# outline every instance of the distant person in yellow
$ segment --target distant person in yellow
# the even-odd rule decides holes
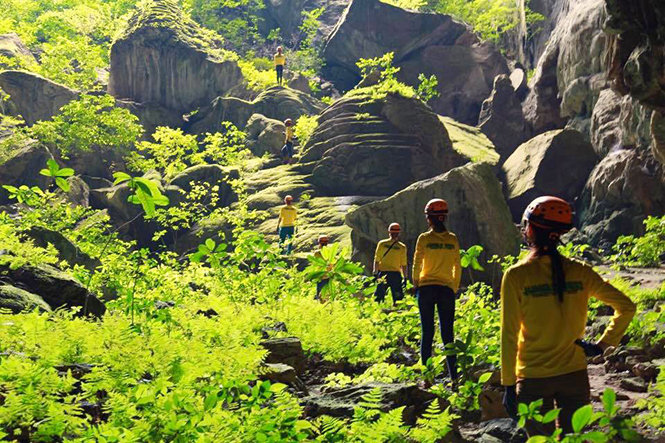
[[[557,420],[564,433],[572,432],[571,417],[577,409],[590,403],[590,389],[586,357],[602,354],[607,347],[618,345],[635,313],[635,304],[621,292],[605,281],[588,265],[561,256],[557,249],[561,235],[573,228],[573,214],[571,206],[564,200],[554,197],[542,197],[533,201],[525,210],[522,221],[523,236],[530,247],[530,255],[504,273],[501,290],[501,381],[506,388],[504,403],[509,414],[516,417],[517,405],[543,399],[542,414],[556,407],[561,410]],[[590,297],[594,297],[610,305],[616,313],[597,344],[583,341]],[[554,431],[554,423],[544,424],[529,422],[526,427],[529,435],[551,435]]]
[[[278,85],[282,86],[283,80],[283,76],[284,70],[286,63],[286,56],[284,55],[282,46],[277,47],[277,52],[274,56],[274,63],[276,71],[276,76]]]
[[[297,211],[293,203],[293,198],[291,195],[287,195],[284,199],[285,204],[280,210],[277,227],[280,243],[283,253],[288,254],[292,253],[292,245],[295,232],[295,225],[297,217]]]
[[[285,143],[281,150],[281,154],[284,164],[289,164],[292,160],[294,153],[294,143],[295,137],[293,123],[292,119],[289,118],[284,121],[285,129]]]
[[[457,237],[447,230],[445,223],[448,213],[448,205],[446,201],[441,199],[431,199],[425,207],[425,214],[430,230],[420,235],[417,241],[413,264],[412,277],[417,296],[420,315],[422,335],[421,340],[421,362],[425,365],[432,355],[432,349],[434,333],[434,312],[436,307],[438,311],[441,335],[444,344],[454,342],[454,325],[455,297],[460,285],[461,276],[460,252]],[[457,379],[456,356],[451,355],[446,357],[449,374],[452,380]]]
[[[318,239],[318,243],[319,249],[315,251],[314,256],[323,259],[321,252],[322,249],[329,244],[329,237],[325,235],[321,235]],[[329,279],[323,278],[317,283],[316,290],[316,295],[315,299],[320,300],[322,291],[329,282]]]
[[[383,302],[388,288],[390,287],[394,305],[399,300],[404,299],[403,285],[407,276],[407,250],[406,245],[399,241],[399,237],[401,230],[399,223],[392,223],[388,228],[389,238],[380,241],[376,249],[373,268],[374,274],[380,281],[376,289],[375,297],[378,302]]]

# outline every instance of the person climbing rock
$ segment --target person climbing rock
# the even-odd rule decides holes
[[[283,78],[284,70],[286,63],[286,56],[284,55],[282,46],[278,46],[277,52],[274,56],[274,62],[276,73],[276,77],[278,85],[281,86],[283,82]]]
[[[454,325],[455,297],[460,285],[461,277],[460,250],[457,238],[453,233],[448,231],[445,224],[448,212],[448,205],[446,201],[441,199],[431,199],[425,207],[425,214],[430,230],[420,235],[417,241],[413,264],[412,277],[418,300],[421,324],[421,361],[424,366],[432,355],[432,347],[434,335],[434,319],[435,307],[438,311],[441,335],[444,344],[454,342]],[[446,357],[449,374],[452,381],[457,379],[456,355],[450,355]]]
[[[297,211],[293,203],[293,198],[291,195],[287,195],[284,199],[285,204],[280,210],[277,227],[281,246],[283,247],[282,252],[289,255],[292,251],[292,245],[295,232],[295,226],[297,215]]]
[[[284,124],[286,128],[285,135],[285,143],[281,150],[281,153],[284,164],[289,164],[292,160],[294,153],[294,149],[293,145],[295,137],[294,133],[293,122],[291,118],[284,120]]]
[[[314,254],[314,256],[323,259],[321,252],[322,249],[329,244],[329,237],[325,235],[321,235],[318,239],[318,244],[319,248]],[[321,300],[321,292],[329,282],[329,279],[324,278],[317,282],[316,291],[316,295],[315,299]]]
[[[391,223],[388,230],[389,238],[380,241],[377,246],[375,254],[373,269],[374,274],[380,282],[377,287],[375,293],[375,298],[379,303],[384,301],[388,287],[390,288],[394,305],[399,300],[404,299],[403,285],[407,276],[407,250],[406,245],[399,241],[401,226],[397,223]]]
[[[534,200],[525,210],[522,220],[523,237],[530,248],[530,253],[525,259],[507,270],[502,281],[501,294],[501,380],[505,387],[504,404],[509,414],[515,419],[518,405],[543,399],[542,414],[556,407],[561,409],[557,423],[564,433],[572,432],[571,417],[577,409],[590,403],[590,390],[586,357],[602,354],[608,347],[618,345],[635,312],[635,305],[628,297],[601,278],[589,265],[559,255],[560,236],[573,228],[573,211],[569,203],[557,197],[545,196]],[[597,343],[582,341],[587,321],[589,297],[594,297],[611,306],[615,313],[605,332]],[[529,421],[526,428],[529,435],[551,435],[555,429],[555,423],[544,424]]]

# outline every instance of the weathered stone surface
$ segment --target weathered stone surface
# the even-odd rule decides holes
[[[444,125],[447,131],[453,146],[453,149],[471,161],[488,163],[494,165],[499,163],[500,157],[493,143],[478,127],[466,125],[447,117],[440,116],[439,119]]]
[[[347,224],[353,229],[352,234],[354,249],[354,258],[368,265],[371,263],[377,242],[385,237],[386,227],[393,222],[398,222],[402,227],[402,241],[407,245],[408,251],[413,251],[418,235],[428,230],[423,211],[426,203],[433,198],[442,198],[448,201],[450,209],[447,225],[448,229],[457,235],[462,249],[478,244],[483,246],[485,256],[514,254],[519,250],[520,237],[502,193],[501,186],[490,165],[485,163],[475,163],[456,168],[445,174],[416,183],[389,198],[362,206],[347,215]],[[485,273],[474,273],[474,277],[491,281],[492,267],[488,265]],[[463,278],[469,277],[464,273]]]
[[[297,90],[306,94],[311,94],[312,92],[309,82],[309,79],[301,73],[296,73],[288,82],[288,87],[292,89]]]
[[[446,15],[421,13],[404,10],[376,0],[353,0],[327,41],[323,54],[326,63],[324,70],[326,78],[333,80],[338,89],[345,91],[355,86],[361,78],[359,69],[356,65],[358,59],[379,57],[389,52],[395,52],[394,65],[401,68],[398,78],[409,84],[418,85],[418,74],[437,75],[440,97],[429,102],[436,112],[453,118],[464,123],[476,125],[482,102],[489,96],[495,76],[508,73],[506,61],[496,48],[488,42],[480,42],[470,28]]]
[[[371,100],[369,96],[353,96],[337,101],[319,117],[319,125],[305,147],[301,163],[315,162],[311,182],[325,195],[389,195],[416,181],[431,177],[447,171],[456,166],[463,164],[466,160],[453,149],[448,133],[436,114],[418,100],[404,98],[394,93],[381,100]]]
[[[38,121],[47,120],[57,114],[61,107],[78,98],[78,92],[33,73],[9,70],[0,72],[0,89],[11,96],[6,104],[5,112],[9,115],[16,116],[21,116],[27,125],[32,125]]]
[[[261,114],[254,114],[249,120],[245,129],[247,136],[247,146],[255,156],[262,156],[267,153],[269,154],[278,155],[285,141],[285,126],[281,121],[268,118]]]
[[[662,165],[648,153],[625,149],[611,152],[595,167],[588,180],[578,206],[578,216],[581,223],[581,232],[586,235],[589,243],[608,250],[620,235],[642,235],[644,231],[643,221],[648,215],[661,216],[665,211],[665,175]]]
[[[303,7],[307,1],[304,0],[264,0],[265,7],[261,12],[264,22],[260,25],[267,30],[279,28],[281,35],[288,40],[293,36],[294,32],[298,31],[298,27],[301,23]]]
[[[482,424],[480,428],[468,436],[473,441],[481,441],[494,442],[487,437],[492,437],[501,442],[508,443],[522,443],[526,441],[527,437],[524,429],[519,428],[516,421],[509,418],[498,419],[490,420]]]
[[[295,369],[297,374],[303,374],[306,364],[306,358],[303,351],[302,345],[299,339],[294,337],[287,338],[279,338],[264,340],[259,343],[269,352],[264,363],[280,363],[288,365]]]
[[[484,388],[479,397],[479,401],[481,410],[481,421],[486,421],[503,418],[508,418],[507,412],[502,402],[503,400],[503,392],[495,388],[489,387]]]
[[[376,388],[380,390],[382,395],[380,409],[385,412],[400,407],[406,407],[405,414],[405,422],[412,423],[418,414],[424,412],[431,402],[436,400],[436,395],[419,388],[414,384],[399,384],[368,383],[357,385],[307,397],[303,401],[306,416],[315,417],[322,415],[327,415],[339,417],[346,416],[352,416],[354,407],[358,406],[364,396]]]
[[[528,139],[530,130],[524,119],[520,101],[508,75],[501,75],[496,77],[491,95],[482,105],[479,121],[479,126],[481,130],[494,144],[502,159],[506,159],[513,153],[515,149]]]
[[[116,106],[128,110],[139,119],[139,123],[144,127],[143,139],[152,141],[151,136],[155,131],[158,126],[167,126],[171,128],[182,128],[186,123],[182,112],[166,108],[160,104],[150,103],[138,103],[127,100],[116,100]]]
[[[219,43],[210,39],[197,24],[181,11],[176,2],[169,0],[156,0],[141,6],[129,20],[127,28],[111,47],[111,62],[108,92],[117,98],[145,104],[155,104],[183,114],[210,103],[215,97],[223,95],[241,82],[243,78],[236,61],[226,58],[222,52],[216,49]]]
[[[269,118],[283,121],[290,117],[294,122],[302,115],[315,115],[325,108],[324,104],[318,100],[306,94],[296,90],[276,86],[270,88],[263,92],[252,102],[232,97],[218,97],[208,107],[204,108],[198,113],[190,118],[186,128],[187,132],[197,134],[220,131],[222,121],[229,121],[239,128],[244,129],[251,116],[255,114],[261,114]]]
[[[14,286],[18,287],[41,297],[52,309],[80,307],[79,315],[83,315],[87,306],[87,315],[102,316],[106,310],[104,304],[69,275],[49,265],[40,265],[38,266],[24,266],[14,270],[2,266],[3,280]]]
[[[620,387],[628,391],[634,392],[643,393],[648,391],[648,387],[642,379],[638,378],[622,378],[620,382]]]
[[[21,40],[17,34],[13,33],[9,33],[7,34],[0,34],[0,57],[5,57],[11,59],[21,59],[22,62],[29,64],[36,64],[37,62],[35,58],[29,49]]]
[[[591,142],[598,156],[602,158],[614,148],[618,148],[622,146],[622,129],[618,121],[621,113],[622,98],[610,89],[605,89],[600,93],[599,98],[593,110],[591,122]]]
[[[24,185],[45,188],[49,182],[48,178],[39,174],[40,170],[45,168],[48,160],[53,158],[47,148],[35,142],[28,142],[26,145],[16,148],[11,157],[0,166],[0,183],[17,187]],[[10,202],[8,193],[4,188],[0,188],[0,204],[5,204]]]
[[[508,202],[515,220],[519,221],[525,208],[533,199],[543,195],[554,195],[569,201],[573,201],[583,189],[587,179],[598,159],[591,145],[585,141],[581,133],[571,130],[558,130],[546,132],[532,139],[520,146],[502,166],[506,179]]]
[[[228,206],[237,200],[237,196],[230,184],[231,181],[239,179],[240,175],[238,169],[231,167],[223,167],[219,165],[211,164],[199,165],[191,167],[183,171],[171,180],[170,184],[179,187],[187,192],[191,191],[193,182],[203,182],[213,186],[219,186],[218,196],[219,196],[218,207]]]
[[[54,246],[58,253],[60,259],[66,261],[72,266],[77,264],[83,266],[92,271],[102,263],[98,260],[93,258],[83,252],[60,232],[36,226],[25,232],[25,234],[28,238],[32,239],[35,245],[45,249],[49,244]]]
[[[60,195],[67,201],[68,201],[74,206],[89,207],[89,197],[90,189],[87,183],[79,176],[72,176],[67,180],[71,189],[66,193],[60,191]]]
[[[30,292],[24,290],[7,284],[2,283],[0,286],[0,310],[4,309],[8,309],[15,314],[25,311],[30,311],[34,309],[47,312],[52,311],[51,307],[39,296]]]

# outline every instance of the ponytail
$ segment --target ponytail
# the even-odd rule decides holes
[[[427,215],[427,219],[430,221],[432,228],[435,232],[441,233],[442,232],[446,232],[447,230],[445,223],[445,220],[446,216],[444,215],[438,215],[430,214],[432,215]]]
[[[564,296],[566,289],[566,281],[562,258],[558,250],[558,246],[560,243],[560,235],[552,231],[539,229],[533,226],[535,237],[534,244],[532,245],[535,249],[531,256],[541,256],[548,255],[551,259],[552,286],[561,304],[564,300]]]

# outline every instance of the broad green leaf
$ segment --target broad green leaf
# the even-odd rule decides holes
[[[585,426],[590,422],[593,415],[593,408],[591,405],[587,405],[580,408],[573,414],[572,421],[572,426],[575,433],[580,433]]]
[[[113,175],[114,179],[113,186],[117,185],[124,182],[132,180],[132,178],[129,174],[122,172],[115,172]]]
[[[594,431],[586,433],[581,437],[587,441],[594,443],[605,443],[609,441],[609,440],[605,433],[598,431]]]
[[[546,436],[534,436],[530,438],[529,438],[527,442],[528,443],[547,443],[548,439]]]
[[[56,185],[65,192],[69,192],[70,190],[70,186],[68,182],[68,181],[61,177],[56,177],[55,180]]]
[[[211,252],[215,250],[216,244],[214,240],[210,238],[205,241],[205,245],[208,249]]]
[[[616,394],[614,390],[608,387],[603,393],[602,400],[604,407],[605,411],[610,415],[615,415],[616,411],[615,408],[616,398]]]
[[[518,406],[518,413],[521,415],[526,415],[529,413],[529,409],[528,405],[524,403],[520,403]]]
[[[560,410],[561,409],[555,409],[548,411],[544,416],[541,422],[546,424],[554,421],[559,416]]]
[[[62,168],[57,171],[56,174],[59,177],[69,177],[74,175],[75,173],[74,169],[70,168]]]
[[[487,382],[492,377],[492,373],[490,372],[489,372],[482,374],[479,378],[479,383],[483,384]]]

